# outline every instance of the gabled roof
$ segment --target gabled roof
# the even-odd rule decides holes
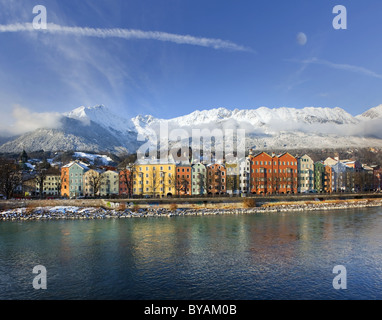
[[[288,152],[283,152],[285,153],[282,153],[276,156],[279,158],[282,157],[286,155],[288,155],[294,158],[296,158],[296,157],[292,155]]]
[[[271,158],[273,157],[266,152],[264,151],[261,152],[259,152],[254,155],[251,155],[251,157],[255,158],[261,155],[262,154],[264,154],[269,157]]]
[[[75,164],[76,164],[85,170],[89,170],[88,165],[81,161],[77,160],[76,160],[74,161],[73,161],[63,166],[62,168],[69,168],[73,166]]]

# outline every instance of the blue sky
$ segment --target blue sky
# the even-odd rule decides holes
[[[354,116],[382,103],[382,42],[380,38],[382,27],[382,2],[375,0],[344,0],[339,3],[329,0],[291,0],[287,1],[251,0],[236,1],[220,0],[100,0],[30,1],[0,0],[0,23],[7,31],[0,32],[0,110],[4,116],[0,122],[3,126],[16,121],[20,114],[30,115],[70,111],[76,107],[102,104],[126,117],[147,114],[162,118],[170,118],[187,114],[193,111],[220,107],[242,109],[264,107],[341,107]],[[48,30],[50,23],[60,27],[73,27],[69,33],[19,30],[15,32],[8,32],[12,25],[31,23],[34,17],[32,10],[35,5],[44,5],[47,10]],[[145,32],[156,31],[169,34],[170,41],[163,41],[164,35],[152,35],[145,39],[108,36],[90,36],[80,28],[96,28],[103,35],[112,30],[137,30]],[[335,30],[332,25],[333,8],[337,3],[346,6],[348,30]],[[176,43],[174,39],[183,39],[185,35],[192,36],[193,43]],[[297,34],[301,32],[307,36],[307,42],[303,45],[297,42]],[[206,38],[212,41],[205,47]],[[223,44],[217,48],[213,45],[217,43]]]

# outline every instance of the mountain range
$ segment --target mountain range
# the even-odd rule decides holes
[[[300,109],[283,107],[274,109],[263,107],[252,109],[240,109],[229,110],[225,108],[218,108],[209,110],[195,111],[187,115],[170,119],[161,119],[148,115],[139,115],[130,119],[126,119],[114,114],[105,106],[79,107],[67,113],[63,113],[57,128],[42,128],[14,137],[0,138],[0,153],[11,153],[20,152],[24,149],[29,152],[38,150],[53,151],[67,150],[117,153],[126,152],[133,153],[143,144],[145,138],[154,142],[162,125],[166,125],[170,131],[176,129],[182,129],[191,136],[192,129],[244,129],[246,136],[246,148],[259,149],[293,149],[307,147],[311,148],[382,147],[382,104],[356,116],[353,116],[341,108],[330,108],[308,107]]]

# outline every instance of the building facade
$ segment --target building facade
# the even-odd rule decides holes
[[[91,169],[87,171],[86,171],[83,176],[84,184],[84,194],[85,196],[94,197],[101,195],[100,194],[101,181],[102,177],[101,175],[102,171],[97,169]]]
[[[219,164],[211,164],[207,165],[207,178],[208,188],[207,190],[208,194],[214,195],[221,194],[225,194],[227,190],[227,180],[226,169],[223,165]]]
[[[250,180],[251,186],[251,193],[256,194],[282,194],[297,193],[298,188],[297,185],[297,159],[287,152],[280,155],[276,155],[274,154],[270,155],[264,152],[262,152],[254,156],[250,156],[251,164]]]
[[[235,163],[226,163],[225,166],[227,174],[227,193],[231,195],[239,195],[240,193],[240,167],[239,163],[233,162]]]
[[[115,171],[109,170],[105,171],[100,174],[101,179],[100,184],[100,191],[99,191],[101,196],[104,197],[114,196],[119,194],[119,173]]]
[[[176,165],[176,170],[175,187],[176,195],[184,196],[188,196],[192,194],[192,169],[191,165],[185,164],[178,164],[180,165]]]
[[[84,196],[84,189],[83,176],[85,172],[89,170],[87,165],[80,161],[76,160],[66,165],[61,168],[61,195],[64,197],[68,197],[72,198],[80,196]]]
[[[312,192],[314,189],[314,163],[312,159],[307,155],[304,155],[300,157],[297,157],[297,162],[298,184],[298,192],[301,193]]]
[[[192,165],[192,177],[191,184],[192,182],[191,194],[194,195],[203,195],[207,194],[208,185],[207,182],[207,170],[205,165],[201,163],[197,163]]]
[[[157,197],[171,196],[175,195],[175,185],[176,165],[172,162],[161,162],[158,160],[139,160],[135,166],[135,171],[133,174],[133,193],[138,196]]]
[[[120,171],[119,174],[119,195],[122,196],[126,196],[131,197],[133,194],[133,186],[132,169],[127,168],[125,169]]]
[[[250,187],[251,189],[250,182],[251,162],[249,156],[245,158],[240,160],[239,163],[239,175],[240,183],[239,185],[240,193],[246,195],[250,192]]]

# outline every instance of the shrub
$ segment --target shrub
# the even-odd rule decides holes
[[[171,204],[170,204],[169,208],[171,211],[175,211],[178,207],[177,204],[173,203]]]
[[[119,205],[118,209],[121,211],[124,211],[126,208],[126,203],[125,202],[121,202]]]
[[[251,198],[246,198],[245,200],[244,198],[243,204],[244,208],[251,208],[256,206],[255,200]]]
[[[38,206],[38,204],[37,203],[33,201],[34,202],[29,202],[26,207],[25,213],[28,214],[32,214],[34,211]]]

